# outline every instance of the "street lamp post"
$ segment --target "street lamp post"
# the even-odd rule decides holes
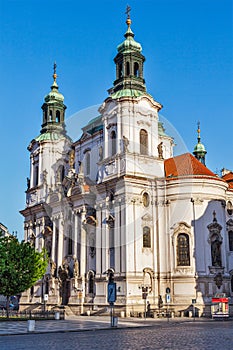
[[[110,270],[109,268],[108,273],[109,278],[108,283],[108,302],[110,306],[110,319],[111,327],[113,327],[115,326],[114,319],[115,321],[114,314],[114,304],[116,300],[116,284],[114,281],[114,272],[111,268]]]
[[[144,299],[144,317],[146,320],[146,316],[147,310],[146,311],[147,305],[147,301],[148,291],[148,287],[146,287],[142,286],[142,299]]]

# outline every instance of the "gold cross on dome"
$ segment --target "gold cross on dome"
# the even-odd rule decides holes
[[[56,74],[56,70],[57,66],[56,62],[54,62],[54,68],[53,66],[54,70],[54,74]]]
[[[130,13],[131,9],[129,5],[128,4],[126,10],[125,14],[127,14],[127,18],[130,18]]]

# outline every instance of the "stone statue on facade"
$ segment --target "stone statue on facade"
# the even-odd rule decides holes
[[[220,241],[216,239],[216,240],[212,242],[211,247],[212,264],[213,266],[217,266],[221,267],[222,263],[221,262],[221,243]]]
[[[161,143],[157,146],[158,151],[158,155],[159,159],[163,159],[163,142],[159,142]]]
[[[56,269],[56,264],[51,258],[50,263],[50,273],[51,277],[55,277],[54,276]]]
[[[101,145],[99,148],[99,161],[102,161],[103,159],[103,148]]]
[[[75,151],[72,149],[69,154],[69,165],[72,170],[74,168],[75,158]]]
[[[79,263],[77,259],[78,258],[74,258],[73,272],[73,276],[76,280],[79,276]]]
[[[128,138],[123,135],[123,140],[122,138],[123,144],[123,152],[127,152],[128,150],[129,141]]]
[[[47,177],[48,173],[46,169],[45,169],[42,174],[42,176],[43,184],[47,185]]]
[[[30,189],[30,178],[27,177],[27,190]]]

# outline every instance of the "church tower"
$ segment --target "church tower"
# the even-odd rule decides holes
[[[164,176],[163,164],[163,160],[173,156],[173,139],[160,132],[162,129],[158,114],[162,107],[160,103],[154,100],[152,96],[147,92],[144,78],[143,69],[145,58],[142,53],[142,49],[141,44],[135,41],[133,32],[131,28],[130,9],[128,6],[127,11],[128,16],[126,21],[127,27],[125,35],[125,39],[117,48],[118,53],[114,59],[116,67],[116,78],[111,89],[109,89],[109,96],[102,105],[99,110],[102,116],[104,139],[104,153],[99,172],[99,183],[104,178],[114,174],[111,170],[115,170],[118,174],[123,172],[128,173],[132,173],[145,171],[150,176]],[[150,160],[150,169],[145,169],[145,164]],[[123,162],[120,159],[127,159],[122,169]],[[157,161],[151,162],[152,159]]]
[[[125,40],[117,47],[118,53],[114,60],[116,67],[116,80],[114,81],[114,85],[113,92],[116,92],[120,90],[124,90],[128,89],[137,91],[146,92],[145,81],[143,75],[143,65],[146,58],[141,54],[142,49],[141,45],[134,40],[134,34],[131,29],[131,21],[128,6],[127,10],[128,16],[126,22],[128,27],[125,36]]]
[[[144,77],[143,69],[145,58],[142,53],[141,44],[135,41],[128,6],[127,13],[125,40],[117,48],[117,54],[114,60],[116,67],[116,78],[109,92],[109,96],[100,107],[99,111],[102,117],[103,129],[103,156],[98,164],[96,208],[97,222],[101,223],[100,227],[97,227],[96,246],[100,249],[96,249],[96,276],[99,280],[96,291],[95,302],[105,302],[102,291],[105,287],[106,282],[102,275],[103,271],[113,270],[125,304],[131,303],[131,291],[135,291],[137,300],[141,300],[141,291],[138,286],[151,285],[153,277],[152,271],[156,271],[157,257],[155,258],[157,231],[153,224],[160,215],[159,209],[155,207],[155,202],[163,193],[163,183],[155,183],[155,179],[160,179],[164,177],[164,160],[173,156],[173,139],[165,134],[163,126],[159,120],[159,115],[162,105],[158,102],[147,92]],[[149,272],[145,272],[147,267]]]
[[[205,149],[205,146],[201,143],[200,130],[200,122],[198,122],[198,128],[197,130],[198,136],[197,138],[198,142],[195,147],[193,153],[195,156],[201,163],[205,165],[205,156],[207,152]]]
[[[53,225],[50,217],[49,200],[50,193],[61,184],[63,179],[69,168],[68,161],[68,154],[71,147],[71,139],[66,135],[65,124],[64,120],[66,107],[64,104],[64,96],[58,90],[56,68],[56,63],[54,66],[53,83],[51,87],[51,91],[46,95],[42,106],[43,114],[42,126],[40,134],[32,140],[28,147],[30,154],[30,178],[27,179],[26,202],[26,208],[20,212],[25,218],[25,240],[33,243],[37,249],[41,250],[46,243],[45,237],[42,233],[48,232],[52,233]],[[50,242],[51,244],[51,237],[49,237]]]
[[[54,80],[51,89],[50,93],[45,97],[44,102],[42,106],[43,114],[43,122],[41,131],[41,135],[45,134],[49,134],[55,136],[55,133],[59,137],[58,135],[64,135],[66,134],[64,121],[65,115],[66,106],[64,104],[64,97],[58,90],[58,86],[56,81],[57,77],[56,70],[57,66],[54,62],[54,71],[53,78]],[[40,137],[43,138],[44,136]]]

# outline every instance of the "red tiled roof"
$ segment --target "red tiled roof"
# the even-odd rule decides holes
[[[233,172],[230,172],[228,173],[221,177],[227,182],[232,182],[233,180]]]
[[[217,175],[215,174],[199,161],[191,154],[190,153],[186,153],[181,155],[165,160],[164,164],[165,170],[165,175],[167,178],[172,177],[184,176],[193,175],[197,175],[212,176],[217,177]]]

